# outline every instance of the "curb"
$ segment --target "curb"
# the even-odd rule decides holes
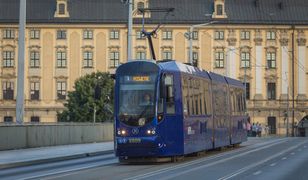
[[[62,161],[75,159],[88,157],[93,156],[97,156],[102,155],[111,154],[115,151],[113,150],[109,150],[105,151],[101,151],[85,153],[76,154],[72,155],[64,156],[53,157],[44,159],[38,159],[25,161],[17,162],[11,162],[4,164],[0,164],[0,170],[11,168],[22,167],[24,166],[35,165],[46,163],[58,162]]]

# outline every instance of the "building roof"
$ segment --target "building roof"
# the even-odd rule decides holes
[[[54,14],[56,10],[56,0],[27,0],[27,22],[32,23],[97,23],[108,24],[113,23],[122,24],[127,22],[128,9],[126,5],[122,4],[120,0],[68,0],[68,9],[70,16],[69,18],[55,18]],[[308,25],[308,0],[225,0],[227,18],[218,21],[219,23],[238,24],[285,24]],[[165,21],[162,13],[152,13],[151,18],[147,20],[147,23],[154,23],[156,24],[160,22],[172,24],[193,24],[204,23],[213,19],[205,14],[212,14],[214,10],[214,0],[149,0],[149,8],[164,7],[175,8],[174,12],[169,15]],[[0,23],[18,23],[19,13],[19,0],[0,0]],[[135,19],[135,24],[142,21],[139,19]]]

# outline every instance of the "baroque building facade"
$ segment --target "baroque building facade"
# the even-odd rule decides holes
[[[287,125],[286,113],[289,117],[289,127],[292,127],[292,73],[294,78],[295,125],[308,114],[307,87],[308,79],[307,62],[308,56],[306,39],[308,35],[308,20],[300,16],[302,2],[308,5],[304,0],[288,1],[268,0],[269,1],[254,0],[181,0],[176,3],[165,3],[161,0],[135,0],[133,15],[134,19],[133,34],[133,60],[150,59],[151,56],[146,39],[142,36],[141,14],[137,11],[138,7],[148,8],[162,6],[171,6],[176,9],[170,17],[164,20],[164,24],[157,33],[157,37],[153,39],[153,43],[157,59],[173,59],[185,63],[189,62],[189,40],[184,37],[191,25],[213,22],[211,24],[195,28],[192,34],[193,64],[203,69],[241,80],[246,83],[247,110],[252,122],[270,126],[270,134],[285,134]],[[57,122],[56,114],[64,109],[63,104],[66,100],[68,91],[74,90],[74,81],[78,78],[92,72],[101,71],[114,73],[117,66],[127,61],[127,6],[116,1],[110,0],[85,2],[74,0],[28,0],[28,8],[26,34],[25,75],[25,122]],[[18,25],[17,11],[19,4],[17,0],[0,2],[1,17],[0,22],[0,59],[1,63],[0,76],[1,85],[0,100],[0,122],[16,122],[15,114],[17,79]],[[145,16],[147,24],[145,28],[150,30],[163,20],[161,16],[149,11]],[[300,9],[293,12],[287,7],[292,4]],[[294,73],[291,69],[294,64]],[[264,7],[268,7],[266,12]]]

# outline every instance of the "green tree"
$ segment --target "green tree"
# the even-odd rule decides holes
[[[114,96],[113,93],[114,85],[114,81],[110,74],[101,72],[97,72],[95,73],[89,74],[76,80],[74,86],[75,90],[68,93],[68,101],[63,105],[67,108],[62,112],[58,113],[58,117],[59,121],[64,122],[94,122],[94,113],[95,115],[95,122],[103,122],[112,119],[113,113],[113,100]],[[93,112],[96,111],[96,113]]]

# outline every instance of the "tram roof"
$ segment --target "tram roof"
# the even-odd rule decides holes
[[[224,79],[224,75],[223,77],[222,75],[211,72],[209,72],[210,77],[212,80],[213,81],[222,83],[227,84],[227,82],[225,78]]]
[[[243,82],[242,82],[238,80],[227,77],[225,77],[225,78],[229,85],[237,86],[243,88],[244,88]]]
[[[174,61],[171,61],[167,62],[159,63],[158,65],[164,70],[175,72],[185,73],[189,74],[194,75],[205,78],[210,79],[208,72],[200,69],[196,67],[188,65]]]

